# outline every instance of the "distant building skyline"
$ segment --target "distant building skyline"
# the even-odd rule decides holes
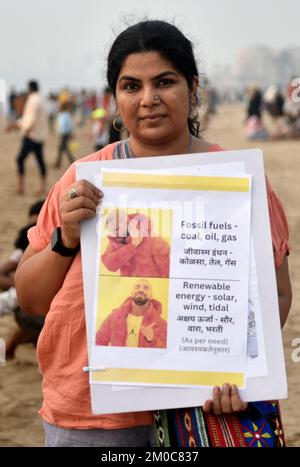
[[[209,77],[215,86],[220,86],[228,88],[242,89],[254,83],[258,85],[264,89],[273,84],[277,85],[284,90],[292,78],[300,77],[300,47],[293,47],[281,49],[275,49],[262,45],[258,45],[253,47],[244,47],[239,50],[234,64],[225,66],[217,66],[213,68]]]

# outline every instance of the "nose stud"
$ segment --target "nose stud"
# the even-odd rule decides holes
[[[158,102],[159,100],[160,102],[160,97],[156,95],[153,97],[154,101]]]

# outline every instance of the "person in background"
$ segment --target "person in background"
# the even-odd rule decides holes
[[[248,100],[247,105],[247,114],[245,122],[245,134],[248,139],[253,140],[266,140],[269,136],[267,131],[263,124],[262,117],[262,96],[261,91],[257,85],[253,84],[248,88],[247,93]]]
[[[86,115],[84,105],[85,107],[86,92],[83,88],[76,96],[76,109],[78,120],[78,125],[79,127],[83,127],[85,123],[87,117]]]
[[[202,115],[201,122],[203,131],[204,130],[208,129],[212,116],[216,114],[217,104],[217,93],[215,88],[210,84],[208,79],[206,77],[203,81],[203,86],[201,98],[201,111]]]
[[[284,112],[286,123],[289,129],[287,136],[295,139],[300,138],[300,83],[298,78],[292,79],[287,88],[286,98],[284,105]]]
[[[51,133],[52,133],[54,129],[54,125],[57,117],[58,111],[58,104],[56,95],[52,93],[49,93],[47,100],[48,114],[49,128]]]
[[[260,89],[256,84],[252,84],[248,89],[247,92],[248,96],[247,111],[247,118],[254,116],[261,118],[262,108],[262,94]]]
[[[75,160],[73,155],[70,149],[70,145],[69,144],[72,137],[73,127],[72,117],[70,109],[70,102],[65,102],[60,105],[60,110],[57,117],[57,129],[59,136],[59,143],[58,152],[55,164],[54,163],[54,168],[60,168],[61,166],[63,154],[64,152],[66,154],[70,164]]]
[[[27,233],[28,229],[35,225],[37,221],[38,215],[42,207],[44,200],[40,200],[31,205],[28,212],[28,219],[27,224],[20,229],[17,237],[14,244],[15,248],[13,252],[8,260],[0,264],[0,290],[6,290],[14,285],[14,274],[18,264],[24,252],[28,245]]]
[[[263,96],[263,105],[265,110],[272,120],[274,131],[272,134],[272,139],[281,139],[286,135],[287,131],[287,127],[284,122],[284,113],[283,109],[284,105],[284,99],[281,93],[279,88],[275,85],[271,85],[266,91]]]
[[[46,194],[47,190],[46,185],[46,178],[47,172],[44,157],[44,143],[48,134],[48,116],[46,104],[41,96],[39,92],[39,87],[37,81],[30,81],[28,87],[29,95],[26,102],[23,115],[21,119],[17,121],[17,126],[21,129],[22,137],[22,143],[20,151],[17,157],[18,179],[17,193],[21,195],[25,194],[25,168],[24,164],[26,159],[31,152],[35,155],[40,171],[40,189],[36,194],[37,196]]]
[[[17,93],[15,99],[15,104],[14,102],[15,108],[15,115],[17,120],[21,118],[23,114],[28,94],[27,92],[23,91],[24,92]]]
[[[72,98],[70,90],[69,91],[68,87],[64,87],[66,88],[61,89],[59,93],[58,94],[57,98],[59,106],[60,106],[67,103],[71,103]]]
[[[95,151],[98,151],[108,144],[109,140],[109,131],[107,119],[107,115],[106,110],[102,108],[98,108],[92,112],[91,116],[93,121],[92,129],[92,133],[94,142],[94,147]]]
[[[6,343],[6,356],[8,360],[14,358],[16,348],[20,344],[30,342],[36,344],[37,340],[45,319],[41,316],[30,316],[24,313],[19,306],[15,286],[14,275],[19,262],[24,252],[28,245],[27,231],[36,224],[39,213],[45,201],[41,199],[30,206],[28,214],[28,222],[25,226],[21,228],[15,241],[15,249],[8,260],[0,264],[0,288],[2,291],[0,294],[0,316],[8,314],[14,313],[16,322],[18,326],[17,330],[9,337]]]
[[[114,97],[110,88],[107,86],[104,90],[101,99],[101,107],[105,108],[106,114],[107,123],[109,127],[109,143],[113,143],[119,141],[121,138],[120,131],[118,131],[113,123],[115,115],[115,109],[116,105]]]
[[[8,97],[8,105],[9,103],[8,112],[8,123],[11,124],[15,122],[16,120],[16,101],[17,95],[14,87],[12,87]]]

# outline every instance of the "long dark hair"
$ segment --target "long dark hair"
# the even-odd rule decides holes
[[[158,20],[146,20],[129,27],[117,36],[111,48],[108,56],[107,81],[115,97],[116,93],[116,85],[120,71],[125,60],[130,54],[153,51],[159,52],[162,56],[170,61],[185,78],[191,91],[194,78],[199,76],[192,44],[177,27],[169,23]],[[189,129],[191,134],[198,137],[200,132],[200,125],[193,104],[188,121]]]

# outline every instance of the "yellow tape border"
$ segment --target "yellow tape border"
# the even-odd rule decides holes
[[[94,371],[92,374],[92,382],[119,383],[130,383],[153,384],[157,385],[162,384],[172,385],[205,386],[221,386],[225,383],[237,385],[239,387],[244,387],[245,383],[245,377],[244,373],[234,372],[218,372],[196,371],[161,370],[145,369],[111,368],[110,368],[104,371]]]

